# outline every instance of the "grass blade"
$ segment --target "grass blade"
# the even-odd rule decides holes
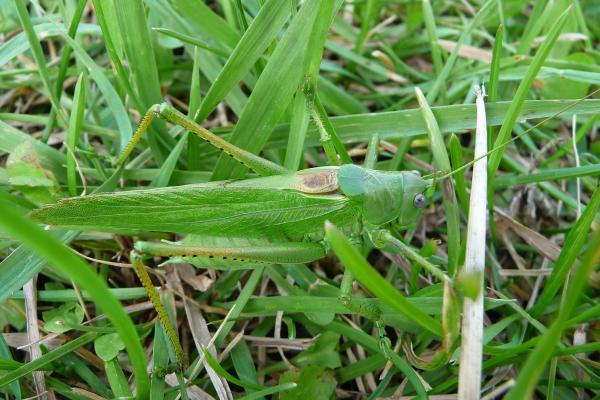
[[[398,311],[430,332],[441,337],[442,333],[442,329],[440,323],[421,311],[420,309],[412,304],[387,281],[373,269],[359,252],[351,245],[346,237],[331,223],[327,223],[326,228],[326,236],[329,243],[344,266],[354,274],[355,278],[377,297],[385,301],[392,306]]]
[[[69,194],[72,196],[77,196],[77,176],[75,154],[81,132],[85,108],[85,76],[83,73],[79,75],[75,88],[73,100],[74,106],[69,121],[69,128],[67,132],[67,174]]]
[[[468,215],[469,203],[466,186],[464,171],[459,171],[454,177],[456,185],[456,191],[460,205],[465,216]],[[450,154],[451,158],[452,168],[457,169],[463,165],[463,151],[462,146],[458,138],[455,134],[452,134],[449,141]]]
[[[531,312],[534,317],[538,317],[544,312],[558,292],[565,281],[566,277],[576,264],[576,260],[588,237],[588,233],[600,206],[600,188],[596,188],[593,193],[589,203],[584,212],[569,233],[566,239],[562,250],[550,276],[544,288]]]
[[[460,216],[454,186],[452,180],[444,180],[442,184],[443,186],[443,206],[445,211],[448,234],[448,273],[450,277],[454,276],[458,270],[458,266],[461,248],[460,239]],[[419,103],[423,117],[428,130],[434,162],[438,169],[445,171],[451,171],[451,166],[445,143],[438,124],[428,103],[420,89],[416,86],[415,90],[417,99]]]
[[[43,84],[47,96],[62,123],[66,124],[67,120],[59,101],[51,85],[49,73],[46,63],[46,59],[43,52],[40,39],[36,33],[25,5],[25,0],[13,0],[19,19],[27,37],[31,51],[36,62],[37,68]]]
[[[139,336],[129,316],[124,311],[120,303],[111,295],[105,283],[98,278],[84,262],[62,244],[59,240],[45,232],[14,210],[13,206],[0,200],[0,207],[3,217],[0,221],[0,227],[50,262],[56,268],[90,293],[95,302],[112,321],[116,329],[120,334],[128,352],[136,378],[137,394],[138,398],[143,399],[148,398],[149,380],[146,371],[146,360]]]
[[[493,146],[494,149],[505,143],[509,138],[526,96],[530,89],[534,79],[551,50],[570,14],[571,6],[556,20],[528,68],[525,77],[521,82],[506,114],[506,117],[501,127]],[[488,176],[492,179],[495,175],[503,155],[505,149],[498,149],[500,150],[490,155],[489,168]],[[494,191],[493,185],[489,185],[488,190]]]
[[[323,43],[327,29],[331,20],[335,4],[334,0],[320,1],[312,0],[304,3],[302,9],[296,14],[289,27],[270,58],[253,91],[231,136],[230,142],[249,151],[256,153],[265,145],[275,125],[281,117],[309,66],[311,53],[307,47],[308,43],[320,48],[319,43]],[[221,156],[211,179],[218,180],[242,176],[245,169],[237,166],[235,162],[226,157]]]
[[[306,96],[303,90],[298,90],[295,97],[292,108],[292,117],[290,125],[289,141],[286,150],[286,154],[284,163],[284,167],[291,171],[299,170],[304,148],[305,139],[310,119],[308,109],[308,105]]]
[[[490,10],[493,10],[493,6],[496,4],[496,0],[488,0],[479,10],[469,24],[463,31],[450,55],[446,61],[442,70],[427,93],[426,99],[430,104],[434,104],[439,92],[444,84],[447,80],[449,75],[453,68],[461,46],[465,43],[472,31],[479,25]]]
[[[121,146],[126,144],[131,137],[133,132],[130,120],[124,105],[115,89],[112,85],[102,69],[98,66],[82,47],[63,30],[58,31],[72,48],[77,58],[87,69],[91,77],[104,97],[108,107],[112,114],[119,129]]]
[[[213,111],[215,107],[227,94],[252,68],[267,47],[276,37],[287,20],[289,15],[290,8],[288,2],[277,0],[270,0],[262,6],[260,11],[250,26],[245,32],[221,71],[209,89],[201,106],[196,121],[201,122]]]
[[[511,390],[505,398],[509,400],[514,400],[527,398],[531,398],[538,380],[559,341],[568,319],[581,297],[587,284],[589,276],[597,267],[600,260],[600,231],[596,231],[589,244],[588,250],[584,256],[581,264],[572,278],[565,297],[563,306],[555,320],[549,329],[545,332],[521,369],[515,386]],[[597,194],[600,190],[598,188],[595,193]]]
[[[433,62],[435,75],[440,76],[443,67],[442,64],[442,58],[440,45],[438,43],[437,29],[434,14],[430,0],[422,0],[423,16],[428,37],[429,45],[431,54],[431,58]],[[444,86],[441,91],[445,92]]]
[[[125,54],[134,91],[138,94],[143,109],[139,109],[139,113],[144,113],[154,104],[162,102],[162,97],[157,65],[149,30],[147,24],[143,0],[131,0],[125,2],[115,1],[112,5],[116,14],[119,28],[118,33],[123,44],[123,49]],[[164,123],[157,123],[157,130],[150,130],[148,135],[149,143],[156,161],[160,164],[164,161],[174,142],[165,130]]]
[[[334,117],[330,118],[331,122],[342,141],[360,141],[367,142],[373,133],[377,133],[382,140],[396,139],[427,134],[428,131],[420,109],[410,109],[381,113],[373,113]],[[536,100],[526,101],[517,118],[526,119],[548,118],[560,114],[560,118],[566,118],[575,114],[592,114],[600,112],[600,100],[595,99],[581,101],[573,106],[576,102],[549,100]],[[432,111],[442,133],[459,132],[476,127],[476,113],[474,104],[453,105],[432,107]],[[486,103],[486,110],[489,126],[501,125],[506,119],[507,113],[513,102]],[[275,128],[269,145],[277,147],[285,147],[289,131],[289,124],[281,124]],[[320,142],[315,128],[310,127],[305,143],[309,146],[319,146]]]
[[[91,342],[100,335],[99,333],[91,332],[68,342],[62,346],[51,351],[36,359],[35,360],[25,364],[14,370],[3,375],[0,379],[0,388],[34,371],[38,371],[53,361]]]

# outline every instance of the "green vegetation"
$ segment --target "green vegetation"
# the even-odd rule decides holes
[[[274,0],[42,0],[0,0],[0,319],[5,335],[0,335],[0,395],[16,400],[52,392],[62,398],[219,399],[396,398],[460,393],[462,397],[588,399],[600,397],[598,302],[600,250],[598,114],[600,7],[592,1],[520,1]],[[464,273],[468,226],[486,222],[469,220],[473,182],[472,168],[477,120],[475,85],[485,85],[487,121],[479,136],[487,136],[487,232],[484,274]],[[483,320],[470,319],[482,332],[480,359],[462,360],[461,313],[464,300],[483,297]]]

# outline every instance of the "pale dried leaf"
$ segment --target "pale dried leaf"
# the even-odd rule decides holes
[[[540,254],[554,262],[557,260],[561,250],[557,245],[539,233],[523,225],[498,208],[494,208],[495,213],[509,226],[511,230],[540,253]]]
[[[461,57],[474,60],[479,61],[490,64],[492,60],[492,52],[471,46],[463,44],[459,49],[458,54]],[[438,44],[448,52],[452,52],[457,45],[457,42],[442,39],[438,39]]]

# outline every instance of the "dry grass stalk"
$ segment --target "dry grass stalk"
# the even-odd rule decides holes
[[[465,264],[462,273],[467,274],[479,274],[481,278],[481,285],[477,299],[465,298],[463,306],[462,347],[460,362],[458,398],[467,400],[480,398],[481,384],[483,324],[484,311],[483,306],[483,274],[485,262],[485,254],[487,199],[487,157],[483,157],[474,164],[467,233]],[[476,131],[475,158],[483,156],[487,151],[487,132],[484,99],[485,92],[482,86],[476,89],[477,120]]]

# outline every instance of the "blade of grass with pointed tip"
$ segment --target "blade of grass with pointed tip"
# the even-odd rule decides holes
[[[111,320],[126,346],[136,379],[137,393],[138,398],[143,399],[148,397],[149,381],[146,371],[146,360],[139,336],[129,316],[123,309],[122,305],[111,295],[105,282],[99,279],[97,275],[77,256],[63,245],[58,239],[41,229],[35,224],[22,216],[11,205],[0,200],[0,205],[3,217],[0,221],[0,226],[7,232],[43,257],[58,270],[67,276],[84,289],[88,291],[98,306]]]
[[[208,43],[214,43],[229,54],[240,39],[239,35],[217,15],[209,8],[201,2],[186,0],[175,0],[171,3],[158,0],[145,0],[147,5],[163,19],[166,26],[170,26],[171,30],[182,31]],[[202,61],[199,66],[202,73],[210,82],[214,82],[223,68],[220,57],[207,50],[201,49],[199,54]],[[247,99],[240,87],[234,86],[225,99],[228,105],[236,115],[240,116]],[[248,82],[253,82],[254,78],[250,76]]]
[[[31,51],[35,60],[38,71],[43,85],[49,100],[58,117],[64,125],[67,123],[67,119],[60,105],[60,103],[50,82],[51,82],[49,72],[46,63],[46,59],[43,52],[40,39],[35,31],[30,17],[25,5],[25,0],[13,0],[14,4],[16,10],[23,29],[27,37]]]
[[[158,175],[151,181],[151,186],[156,187],[164,187],[168,185],[179,158],[181,154],[188,139],[189,135],[183,134],[164,162],[160,167]]]
[[[119,30],[116,34],[120,35],[121,40],[127,61],[129,77],[133,84],[133,90],[137,91],[143,109],[138,110],[142,115],[154,104],[163,102],[155,54],[147,23],[145,8],[142,0],[131,0],[123,2],[117,0],[111,5],[115,8]],[[175,142],[167,133],[163,122],[159,121],[153,125],[157,128],[149,130],[147,138],[153,155],[158,164],[162,164],[173,146]]]
[[[255,384],[241,381],[241,380],[235,377],[225,370],[214,358],[206,348],[204,350],[204,355],[206,360],[212,369],[220,376],[230,382],[247,389],[260,390],[266,389],[265,387],[260,385]]]
[[[382,79],[388,80],[393,78],[395,80],[400,83],[406,83],[406,79],[395,73],[379,62],[375,62],[368,58],[362,56],[348,49],[336,42],[328,40],[325,45],[327,49],[337,54],[342,58],[357,64],[379,76]]]
[[[340,138],[331,122],[323,105],[320,100],[318,95],[315,95],[314,100],[314,104],[320,116],[323,126],[327,132],[330,136],[331,142],[341,161],[346,164],[351,164],[352,160],[344,146]]]
[[[231,330],[236,325],[236,318],[238,318],[242,312],[246,304],[250,299],[261,279],[265,268],[263,265],[253,270],[243,289],[242,289],[237,298],[235,304],[235,310],[229,313],[229,320],[227,321],[225,326],[220,328],[219,336],[214,340],[215,346],[219,346],[227,337]]]
[[[73,108],[69,120],[69,128],[67,131],[67,139],[66,137],[68,151],[67,152],[67,181],[69,193],[72,197],[77,195],[77,176],[75,154],[81,131],[85,108],[85,75],[81,72],[76,83],[73,99]]]
[[[0,45],[0,67],[4,67],[8,62],[29,49],[29,45],[26,33],[22,32],[15,35]],[[47,38],[52,37],[57,35],[59,30],[64,30],[62,27],[54,23],[45,22],[35,25],[33,28],[37,35],[43,34]],[[78,28],[78,34],[98,34],[99,32],[97,25],[85,24],[80,24]]]
[[[363,5],[362,9],[362,13],[361,24],[359,33],[356,38],[354,51],[359,54],[361,53],[363,45],[371,28],[376,22],[381,5],[378,0],[366,0],[366,4]]]
[[[41,370],[51,362],[58,359],[66,354],[68,354],[91,342],[101,334],[98,333],[90,332],[70,341],[59,347],[30,362],[27,363],[3,375],[0,379],[0,388],[16,380],[29,374],[34,371]]]
[[[492,103],[497,101],[499,87],[500,62],[502,54],[502,48],[504,32],[504,28],[501,24],[497,30],[492,55],[492,61],[490,65],[490,76],[488,85],[486,89],[488,96],[488,102]],[[488,143],[492,143],[496,130],[495,126],[490,126],[488,129]]]
[[[290,125],[289,139],[286,151],[284,166],[291,171],[295,171],[299,169],[304,149],[304,143],[310,120],[306,95],[302,89],[299,89],[296,93],[292,108],[292,117]]]
[[[445,180],[441,183],[443,186],[443,205],[446,217],[448,248],[448,273],[450,277],[454,276],[458,270],[458,266],[461,248],[460,241],[460,215],[453,183],[451,180]],[[433,113],[425,97],[419,88],[415,86],[415,92],[429,135],[431,149],[433,154],[434,164],[443,171],[451,171],[451,166],[447,150],[439,126]]]
[[[185,34],[168,29],[164,28],[153,28],[153,30],[162,34],[172,37],[181,41],[198,47],[212,52],[219,56],[224,57],[229,57],[230,52],[210,45],[199,39],[190,35]]]
[[[563,167],[543,169],[532,173],[519,175],[513,174],[509,174],[503,175],[495,179],[494,183],[497,189],[511,187],[517,185],[524,185],[530,183],[537,183],[550,181],[570,179],[578,177],[592,176],[596,176],[600,175],[600,164],[592,164],[584,166],[563,168]]]
[[[553,16],[555,19],[564,7],[564,3],[551,1],[549,2],[543,1],[539,1],[534,8],[531,16],[527,21],[527,25],[523,34],[519,41],[519,44],[516,50],[516,54],[529,54],[532,48],[532,44],[538,35],[548,26],[549,21],[553,21]]]
[[[318,76],[317,84],[319,97],[328,110],[337,115],[347,115],[364,113],[368,111],[368,110],[359,100],[336,85],[329,80],[322,77],[323,76]]]
[[[525,77],[521,82],[506,114],[505,119],[501,127],[493,147],[494,149],[505,143],[509,138],[526,96],[529,91],[538,72],[550,52],[570,14],[571,6],[557,19],[536,54],[528,68]],[[500,163],[505,149],[502,149],[490,155],[489,162],[489,170],[488,177],[492,182]],[[493,184],[488,187],[489,192],[494,190]]]
[[[397,111],[330,117],[331,122],[343,142],[352,141],[359,141],[366,142],[373,133],[378,133],[383,140],[395,139],[427,134],[427,128],[420,109],[410,109]],[[575,114],[594,114],[600,112],[600,99],[589,99],[581,101],[575,105],[576,101],[538,100],[526,101],[517,118],[528,119],[548,118],[560,114],[560,118],[566,118]],[[438,106],[431,107],[442,133],[459,132],[468,129],[475,129],[475,104],[459,104],[461,105]],[[488,126],[494,125],[501,125],[505,119],[512,102],[486,103],[486,108],[488,119]],[[290,125],[284,122],[275,128],[269,144],[275,147],[286,147]],[[314,127],[310,127],[306,140],[306,146],[320,146],[319,138]]]
[[[456,185],[456,192],[463,212],[465,216],[468,215],[469,202],[467,194],[464,171],[459,171],[454,177]],[[464,164],[462,146],[457,136],[452,132],[449,142],[451,161],[453,169],[457,169]]]
[[[69,46],[64,46],[62,54],[55,86],[55,93],[57,101],[61,99],[64,87],[63,87],[69,65],[72,52],[72,48]],[[77,7],[72,17],[68,30],[68,35],[72,38],[74,38],[77,32],[84,11],[88,0],[79,0]],[[46,125],[43,136],[43,141],[46,142],[56,122],[56,111],[52,108],[49,118],[49,123]]]
[[[119,129],[120,137],[120,144],[127,143],[133,134],[132,126],[127,112],[117,92],[105,74],[104,70],[100,68],[80,45],[73,39],[68,36],[67,32],[61,29],[60,33],[72,48],[77,58],[88,70],[91,77],[104,97],[106,103],[112,114]]]
[[[172,3],[174,8],[205,35],[220,43],[233,49],[241,39],[239,33],[233,28],[206,4],[202,1],[190,0],[173,0]]]
[[[289,5],[285,1],[277,0],[269,0],[261,9],[234,49],[223,68],[209,89],[200,108],[196,121],[201,122],[213,111],[215,107],[229,92],[253,67],[256,62],[262,55],[264,51],[279,33],[288,18],[290,10]]]
[[[233,0],[233,6],[236,19],[239,30],[243,33],[247,31],[248,27],[248,23],[246,17],[244,8],[242,4],[241,0]]]
[[[109,383],[114,396],[117,398],[128,398],[132,396],[131,389],[128,384],[127,378],[125,376],[122,368],[117,359],[114,358],[105,363],[104,368],[105,368],[107,379]]]
[[[600,263],[600,231],[596,231],[591,240],[587,251],[584,256],[581,264],[572,277],[565,297],[563,305],[556,318],[550,327],[543,335],[519,372],[516,384],[510,391],[505,398],[509,400],[514,400],[527,398],[531,397],[541,375],[560,340],[563,331],[570,315],[577,304],[585,289],[589,276]],[[595,194],[600,193],[600,189],[596,189]]]
[[[188,118],[194,119],[198,112],[201,102],[200,71],[200,65],[201,61],[198,47],[195,47],[193,56],[192,77],[190,85],[189,106]],[[200,170],[201,162],[200,147],[202,140],[195,134],[188,131],[187,148],[187,152],[188,170]]]
[[[134,88],[138,93],[143,104],[146,109],[153,104],[161,102],[162,98],[155,57],[149,33],[144,6],[142,0],[132,0],[125,2],[115,3],[115,9],[120,32],[115,33],[120,35],[124,51],[127,59],[130,76],[134,84]],[[138,110],[143,113],[146,110]]]
[[[254,392],[245,396],[239,398],[239,400],[255,400],[264,398],[266,396],[279,393],[296,388],[298,385],[293,382],[290,382],[272,386],[259,391]]]
[[[496,5],[496,0],[488,0],[479,10],[470,22],[468,26],[464,29],[455,46],[447,60],[441,72],[437,77],[433,85],[427,93],[426,99],[430,104],[434,104],[439,92],[444,84],[447,80],[453,68],[459,52],[460,48],[466,41],[469,37],[474,29],[478,26],[487,15],[489,11],[494,9],[494,5]]]
[[[575,267],[577,258],[582,248],[587,241],[590,228],[600,206],[600,188],[595,189],[587,207],[579,219],[571,229],[566,239],[560,254],[550,276],[547,281],[535,305],[531,310],[531,315],[537,318],[544,312],[565,281],[567,274]]]
[[[442,61],[441,49],[438,43],[437,28],[433,11],[430,0],[422,0],[423,17],[427,33],[428,40],[431,54],[431,58],[433,62],[435,75],[439,76],[443,68]],[[446,91],[443,85],[442,88],[443,93]]]
[[[283,114],[306,71],[310,62],[311,53],[308,49],[320,48],[325,38],[327,30],[333,15],[335,0],[321,1],[311,0],[304,3],[300,11],[296,15],[269,60],[254,89],[230,138],[230,142],[246,150],[256,153],[264,147],[275,125]],[[244,176],[245,168],[238,165],[228,157],[220,156],[211,179],[218,180]]]
[[[420,309],[411,303],[374,269],[352,245],[349,241],[332,223],[326,223],[326,237],[328,242],[343,265],[353,273],[355,278],[377,297],[385,301],[408,318],[421,326],[428,331],[439,337],[442,337],[442,329],[440,323],[421,311]]]

